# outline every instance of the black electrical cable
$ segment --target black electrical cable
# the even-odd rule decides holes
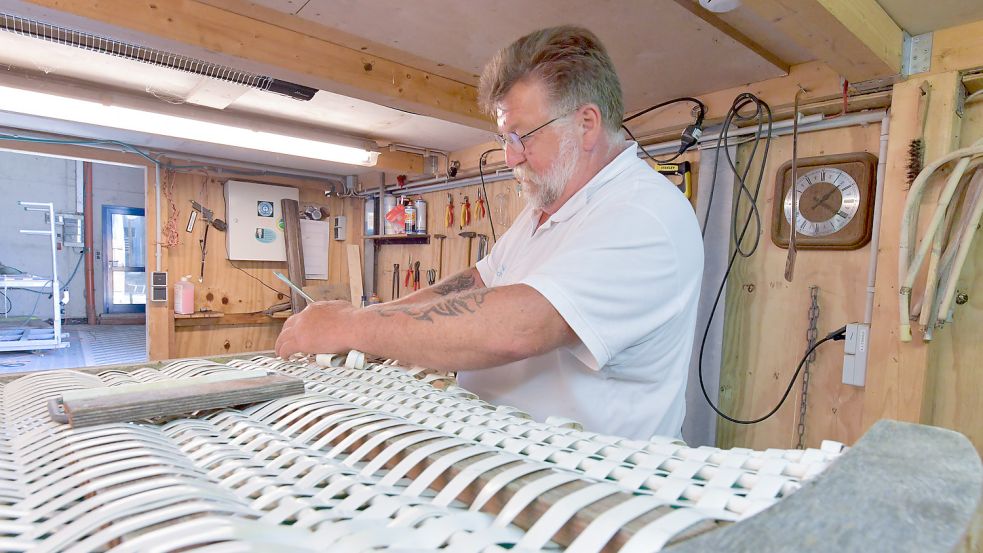
[[[630,121],[657,109],[678,103],[689,102],[695,104],[697,108],[697,115],[694,123],[686,127],[682,134],[680,147],[676,154],[670,158],[665,160],[657,159],[642,148],[643,153],[651,160],[658,164],[671,163],[691,148],[696,145],[702,133],[702,127],[707,111],[706,105],[697,98],[689,97],[680,97],[653,105],[622,120],[622,127],[633,141],[639,142],[625,124]]]
[[[822,344],[831,340],[837,341],[845,339],[846,330],[846,326],[844,326],[830,333],[810,347],[803,356],[791,378],[785,391],[778,403],[766,414],[756,419],[746,420],[734,418],[724,413],[713,403],[708,394],[701,373],[700,384],[705,399],[712,409],[721,417],[731,422],[746,425],[759,423],[767,419],[776,413],[784,403],[789,395],[793,386],[805,363],[813,352]]]
[[[777,407],[764,417],[753,421],[741,421],[728,416],[720,411],[710,399],[706,389],[703,371],[703,360],[705,348],[711,326],[727,281],[736,261],[737,256],[750,257],[758,247],[761,228],[760,217],[756,203],[760,190],[769,153],[773,121],[770,106],[752,94],[742,93],[736,97],[725,118],[723,126],[717,140],[715,163],[719,160],[719,153],[722,147],[729,165],[737,179],[738,194],[734,202],[732,233],[735,244],[726,269],[715,296],[701,342],[698,357],[698,375],[701,389],[707,402],[716,413],[727,420],[743,424],[750,424],[764,420],[775,413],[787,396],[787,392]],[[754,134],[751,152],[743,171],[739,170],[726,147],[731,127],[735,121],[756,121],[757,127]],[[753,192],[748,186],[747,179],[754,164],[762,139],[765,142],[758,166],[758,173]],[[716,184],[716,167],[709,189],[707,210],[702,231],[705,237],[706,228]],[[753,219],[757,226],[752,245],[745,250],[742,244]],[[750,202],[742,227],[738,230],[742,199]],[[742,115],[741,110],[753,105],[754,111],[747,115]],[[799,371],[789,384],[790,389]]]
[[[706,106],[703,102],[696,98],[690,97],[680,97],[656,104],[623,119],[622,123],[626,123],[648,113],[657,109],[678,103],[687,102],[695,103],[699,110],[697,122],[702,124],[704,118],[706,113]]]
[[[6,316],[11,312],[13,307],[12,302],[9,298],[4,291],[0,291],[0,295],[3,295],[5,302],[5,309],[0,315]]]
[[[478,167],[482,190],[484,196],[493,239],[493,243],[497,242],[497,237],[494,224],[494,218],[490,199],[487,193],[486,185],[483,172],[483,168],[487,155],[500,150],[500,148],[494,148],[484,151],[479,157]]]

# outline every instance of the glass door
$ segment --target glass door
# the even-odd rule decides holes
[[[147,299],[146,259],[146,232],[144,210],[140,208],[104,205],[102,209],[103,233],[103,261],[105,280],[104,305],[105,313],[144,313]]]

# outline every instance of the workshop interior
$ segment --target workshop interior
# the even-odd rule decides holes
[[[975,0],[654,0],[650,2],[385,0],[5,0],[0,3],[0,217],[0,551],[518,551],[983,552],[983,338],[983,245],[983,3]],[[508,165],[495,120],[478,108],[479,75],[495,52],[534,30],[565,24],[587,27],[606,45],[624,93],[623,135],[639,144],[639,157],[679,192],[698,221],[705,253],[681,434],[642,440],[604,434],[562,416],[536,420],[517,405],[496,405],[458,384],[455,373],[401,362],[372,351],[317,352],[280,359],[273,350],[285,321],[317,301],[343,301],[359,310],[405,298],[486,259],[531,199]],[[585,260],[583,273],[607,271]]]

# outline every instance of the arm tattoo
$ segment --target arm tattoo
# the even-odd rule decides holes
[[[441,296],[446,296],[450,294],[464,291],[474,289],[476,284],[472,271],[468,270],[467,272],[454,277],[449,278],[446,282],[438,284],[432,287],[433,292]]]
[[[463,315],[476,313],[485,301],[485,297],[493,291],[493,289],[483,288],[466,293],[458,294],[452,297],[424,306],[410,306],[404,307],[396,306],[378,309],[379,316],[390,317],[398,313],[407,315],[418,321],[434,322],[433,316],[444,317],[455,317]]]

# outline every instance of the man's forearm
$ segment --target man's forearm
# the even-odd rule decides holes
[[[432,301],[402,305],[395,303],[382,304],[353,313],[350,331],[351,347],[370,353],[398,359],[407,363],[442,369],[456,370],[475,369],[499,365],[548,351],[573,340],[573,333],[551,305],[536,291],[526,286],[518,285],[498,288],[477,288],[435,297]]]

